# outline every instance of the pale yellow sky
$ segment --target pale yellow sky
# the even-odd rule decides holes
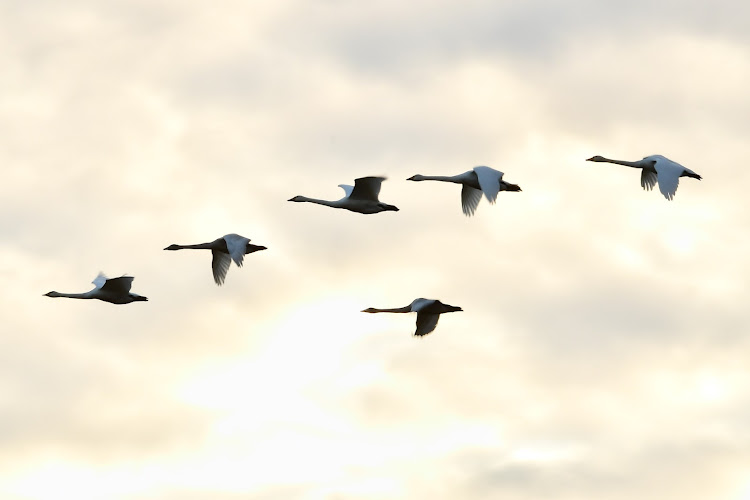
[[[0,4],[0,166],[0,313],[4,324],[0,354],[0,497],[5,500],[464,499],[750,499],[750,371],[747,367],[750,233],[747,206],[750,66],[749,7],[738,2],[444,1],[432,2],[179,2],[11,1]],[[452,175],[487,164],[524,189],[522,193],[501,193],[495,207],[482,200],[474,218],[463,217],[458,185],[406,182],[412,174]],[[703,181],[683,178],[674,202],[640,188],[638,171],[583,161],[594,154],[629,160],[660,153],[701,174]],[[286,201],[295,195],[334,199],[343,194],[337,186],[367,175],[386,175],[380,199],[401,209],[371,216]],[[170,243],[205,243],[232,231],[268,247],[230,270],[223,288],[213,285],[208,252],[163,252]],[[116,306],[97,301],[49,300],[46,291],[85,291],[98,272],[135,275],[133,290],[150,302]],[[434,334],[414,338],[415,316],[361,314],[362,308],[404,306],[417,297],[438,298],[465,311],[443,316]]]

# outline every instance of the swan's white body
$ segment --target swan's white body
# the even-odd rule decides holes
[[[300,202],[308,202],[336,208],[344,209],[363,214],[372,214],[387,211],[399,211],[397,207],[380,202],[378,198],[382,182],[386,177],[364,177],[355,179],[355,186],[340,184],[339,186],[345,191],[345,196],[338,200],[324,200],[311,198],[303,196],[296,196],[287,201]]]
[[[54,291],[48,292],[45,296],[57,298],[58,297],[85,299],[96,299],[115,304],[125,304],[137,301],[148,301],[147,297],[141,296],[130,292],[131,286],[134,278],[129,276],[125,276],[114,278],[108,278],[100,272],[92,282],[96,287],[88,292],[78,293],[63,293]]]
[[[438,300],[432,299],[417,298],[409,305],[404,307],[387,309],[369,308],[361,312],[376,313],[386,312],[395,313],[403,313],[416,312],[417,316],[415,336],[423,336],[431,332],[436,328],[440,314],[451,312],[462,311],[462,307],[453,306],[443,303]]]
[[[483,193],[490,204],[495,204],[499,191],[521,191],[521,188],[517,185],[506,182],[502,180],[504,173],[486,166],[477,166],[471,170],[455,176],[428,176],[417,174],[406,180],[418,181],[431,180],[462,184],[461,201],[463,213],[467,216],[473,215],[481,199]]]
[[[641,160],[635,161],[613,160],[598,155],[586,160],[594,162],[604,162],[628,166],[634,168],[639,168],[642,170],[641,177],[641,185],[644,190],[652,190],[654,186],[658,183],[660,191],[668,201],[674,198],[679,182],[679,178],[683,176],[695,178],[701,181],[702,177],[693,171],[661,155],[653,155],[645,157]]]
[[[163,250],[200,249],[210,249],[212,252],[212,270],[215,283],[220,286],[225,280],[227,272],[233,260],[238,267],[243,267],[244,255],[266,249],[266,247],[251,244],[249,239],[237,234],[231,233],[217,239],[212,242],[192,245],[182,245],[172,244]]]

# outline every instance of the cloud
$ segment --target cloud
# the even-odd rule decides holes
[[[61,9],[47,2],[9,6],[1,17],[6,90],[0,98],[5,181],[0,186],[0,305],[7,347],[0,354],[1,461],[9,472],[0,489],[11,498],[53,498],[41,485],[65,477],[79,498],[415,498],[596,498],[740,496],[744,480],[748,382],[744,367],[749,238],[737,229],[745,226],[747,42],[742,6],[633,2],[627,4],[454,2],[304,5],[289,0],[272,6],[235,2],[221,6],[133,2],[114,7],[80,3]],[[500,169],[524,191],[501,194],[494,206],[482,200],[475,218],[462,216],[458,185],[406,182],[413,174],[455,175],[481,163]],[[585,163],[594,154],[633,159],[660,152],[700,173],[704,180],[684,179],[673,203],[640,188],[635,170]],[[364,175],[387,175],[380,198],[402,211],[370,216],[285,201],[297,194],[333,199],[342,196],[337,186]],[[167,244],[209,241],[235,231],[269,248],[231,269],[224,287],[213,285],[208,252],[163,252]],[[41,297],[46,290],[84,291],[97,272],[135,275],[134,289],[150,302],[125,306]],[[463,306],[464,312],[444,316],[434,334],[414,339],[414,315],[366,315],[361,308],[404,306],[420,295]]]

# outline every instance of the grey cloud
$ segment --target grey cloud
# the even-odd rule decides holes
[[[654,442],[642,450],[622,453],[622,461],[616,466],[610,461],[611,457],[593,453],[587,461],[575,461],[559,464],[528,464],[521,463],[484,467],[484,472],[475,473],[483,468],[474,466],[464,490],[474,499],[491,498],[501,495],[511,498],[533,498],[551,495],[561,499],[590,498],[626,499],[635,496],[657,499],[732,495],[735,490],[731,487],[718,490],[710,486],[722,477],[735,475],[732,464],[738,457],[747,456],[747,450],[730,443],[722,446],[706,443],[689,446],[672,442]],[[492,455],[484,452],[484,460],[490,463],[497,462]],[[688,482],[684,481],[686,472],[693,479]]]
[[[310,7],[289,14],[290,23],[300,28],[292,34],[286,29],[275,33],[277,40],[285,41],[296,50],[304,52],[308,47],[323,48],[330,54],[336,54],[350,66],[369,73],[388,72],[410,66],[419,67],[440,61],[456,61],[464,58],[506,56],[523,60],[524,64],[542,63],[556,56],[563,47],[578,38],[591,40],[603,37],[649,37],[649,33],[680,32],[702,32],[710,36],[729,36],[743,41],[747,36],[739,20],[744,9],[731,2],[710,6],[697,2],[687,4],[674,2],[617,4],[585,1],[575,2],[528,2],[521,4],[509,2],[475,2],[458,5],[450,2],[421,4],[390,10],[378,5],[355,9],[342,4]]]

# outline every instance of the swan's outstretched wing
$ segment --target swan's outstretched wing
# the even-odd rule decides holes
[[[119,294],[126,295],[130,292],[131,287],[134,277],[128,276],[123,276],[121,277],[106,279],[104,284],[101,288],[102,291],[110,292],[115,294]]]
[[[652,190],[655,185],[656,185],[657,181],[657,175],[654,171],[647,170],[644,168],[641,175],[641,185],[644,190]]]
[[[362,178],[355,179],[355,185],[352,191],[348,196],[351,199],[368,200],[377,202],[382,182],[386,177],[364,177]]]
[[[415,334],[417,336],[422,336],[427,334],[433,331],[436,327],[440,316],[439,314],[424,312],[417,312],[417,319],[416,323],[417,327]]]
[[[679,182],[679,178],[684,168],[680,165],[665,158],[656,162],[655,167],[657,174],[659,189],[666,199],[671,200],[674,198]]]
[[[484,166],[479,166],[472,169],[476,174],[480,186],[488,201],[492,204],[494,204],[500,189],[500,180],[502,179],[503,173],[494,169]]]
[[[229,254],[216,250],[212,250],[212,270],[214,279],[217,285],[221,286],[224,281],[232,260]]]
[[[242,267],[247,244],[251,241],[247,238],[236,234],[228,234],[223,237],[226,243],[229,255],[238,267]]]
[[[354,188],[354,186],[342,184],[337,185],[342,188],[345,192],[345,198],[350,196]]]
[[[419,312],[434,305],[437,301],[434,299],[418,298],[413,300],[411,304],[407,306],[411,312]],[[429,312],[435,312],[434,310]]]
[[[472,216],[474,213],[482,197],[482,191],[471,187],[466,184],[463,184],[461,195],[461,201],[463,213],[467,216]]]
[[[92,282],[95,286],[95,289],[99,289],[103,287],[107,280],[107,278],[101,271],[97,276]]]

